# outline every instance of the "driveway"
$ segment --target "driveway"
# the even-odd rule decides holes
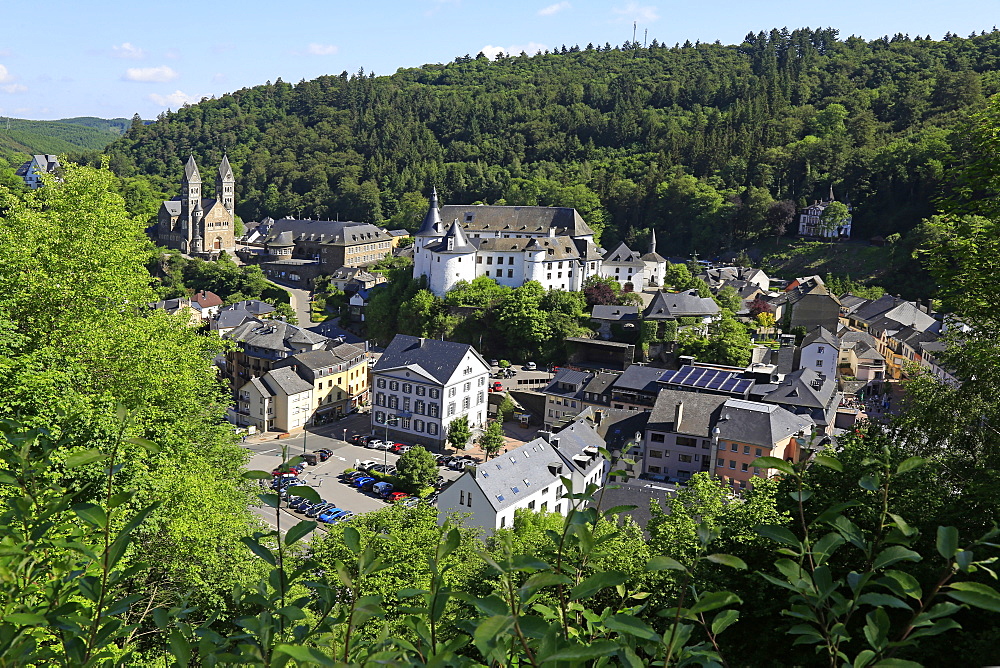
[[[307,327],[312,323],[309,298],[310,292],[307,290],[292,286],[288,284],[276,281],[272,279],[266,279],[271,283],[287,291],[291,295],[290,303],[295,312],[300,326]]]

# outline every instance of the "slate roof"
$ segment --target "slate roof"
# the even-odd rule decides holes
[[[850,293],[845,293],[839,297],[841,304],[841,311],[848,315],[854,314],[859,308],[871,302],[869,299],[857,296]]]
[[[588,381],[592,378],[593,374],[574,370],[564,367],[559,369],[547,385],[541,391],[542,393],[568,397],[582,397],[583,390]],[[564,385],[574,386],[578,389],[565,388]]]
[[[289,396],[312,390],[313,386],[302,378],[290,367],[274,368],[261,377],[265,384],[272,390],[272,394],[276,395],[279,393],[276,390],[280,389],[281,393]]]
[[[575,260],[580,258],[580,253],[577,241],[565,236],[555,237],[527,238],[493,238],[489,237],[469,240],[482,252],[521,252],[535,250],[544,250],[546,255],[545,261],[556,260]],[[552,253],[547,252],[551,249]]]
[[[149,304],[149,307],[153,309],[163,310],[170,314],[176,313],[182,308],[186,307],[190,308],[191,304],[190,300],[186,298],[173,298]]]
[[[283,321],[277,320],[269,320],[264,323],[254,320],[238,326],[225,336],[236,341],[268,350],[285,351],[294,350],[295,345],[318,345],[324,342],[327,338]]]
[[[662,389],[657,397],[650,415],[647,428],[683,434],[695,435],[706,438],[710,438],[712,428],[718,417],[719,408],[732,398],[725,395],[696,393],[680,390]],[[682,404],[680,425],[675,422],[677,404]]]
[[[281,365],[299,364],[310,369],[321,369],[348,362],[365,353],[363,347],[345,343],[337,346],[332,349],[320,349],[298,353],[285,359]]]
[[[622,265],[644,266],[639,253],[628,248],[623,241],[618,247],[611,251],[606,252],[603,259],[605,264]]]
[[[655,252],[649,252],[643,255],[639,258],[644,262],[666,263],[667,260]]]
[[[32,164],[36,164],[41,172],[46,172],[51,173],[61,166],[58,161],[58,156],[53,154],[34,154],[32,159],[22,164],[15,172],[16,176],[23,177],[27,175]]]
[[[827,344],[839,349],[840,343],[839,339],[825,328],[821,326],[816,326],[804,338],[799,348],[804,348],[809,345],[816,344]]]
[[[462,343],[422,338],[397,333],[372,369],[375,372],[406,366],[418,367],[439,382],[444,383],[450,379],[465,356],[470,350],[480,359],[485,367],[489,366],[472,346]]]
[[[381,241],[387,241],[392,238],[383,230],[372,224],[348,221],[301,220],[284,218],[274,222],[266,235],[258,242],[270,245],[292,245],[292,242],[309,241],[332,245],[342,245],[346,246]]]
[[[453,221],[446,234],[435,244],[431,244],[427,247],[430,251],[441,254],[467,254],[476,252],[476,247],[471,244],[467,236],[457,220]]]
[[[549,230],[554,228],[556,235],[566,235],[576,237],[593,235],[593,231],[575,209],[562,207],[458,205],[446,205],[440,208],[440,216],[445,220],[457,219],[465,230],[473,232],[496,232],[514,234],[548,234]]]
[[[612,390],[629,390],[655,394],[660,390],[659,380],[664,373],[664,369],[633,364],[624,370],[612,384]]]
[[[231,180],[234,178],[230,163],[228,159],[228,155],[224,155],[222,160],[218,169],[219,176],[224,180]]]
[[[200,183],[201,179],[193,154],[191,154],[188,161],[186,162],[184,170],[185,178],[188,182],[196,182]]]
[[[592,311],[591,318],[598,320],[618,321],[627,320],[638,320],[638,307],[634,305],[626,305],[622,306],[612,305],[595,305]]]
[[[170,216],[178,216],[181,212],[181,199],[179,196],[171,199],[162,201],[162,204]],[[203,198],[198,201],[198,204],[203,210],[208,211],[212,209],[217,204],[217,200],[212,198]]]
[[[877,343],[874,338],[866,332],[846,331],[841,336],[841,350],[849,350],[853,349],[856,356],[861,359],[884,360],[884,357],[878,352]]]
[[[223,329],[233,329],[251,320],[261,325],[263,321],[250,312],[243,309],[223,309],[218,314],[210,323],[210,329],[216,330]]]
[[[677,293],[666,293],[659,290],[643,313],[645,319],[659,320],[674,319],[682,317],[700,317],[717,315],[721,310],[713,299],[699,297],[696,289]]]
[[[803,429],[808,431],[813,422],[807,415],[796,415],[777,405],[734,399],[730,399],[722,406],[720,420],[716,423],[720,431],[720,439],[771,447],[771,446]]]
[[[619,374],[607,372],[599,372],[583,388],[584,392],[599,395],[609,395],[611,386],[618,379]]]
[[[586,239],[574,239],[574,243],[580,257],[584,261],[592,261],[601,260],[603,257],[602,250],[591,241]]]
[[[265,315],[273,312],[275,307],[267,303],[260,300],[243,300],[232,304],[223,308],[222,312],[228,311],[243,310],[255,315]]]
[[[428,210],[419,229],[414,236],[421,237],[438,237],[443,236],[444,232],[441,215],[439,208],[436,187],[433,188]]]

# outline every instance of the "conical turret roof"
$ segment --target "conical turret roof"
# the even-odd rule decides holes
[[[421,226],[415,236],[420,237],[440,237],[444,235],[444,229],[441,218],[438,202],[436,187],[432,191],[429,207]]]
[[[227,156],[225,154],[219,167],[219,175],[222,180],[231,180],[234,178],[232,170]]]
[[[452,224],[448,231],[437,245],[432,250],[437,253],[456,254],[476,253],[476,248],[470,243],[466,234],[456,219]]]
[[[201,180],[200,175],[193,154],[191,154],[185,166],[185,180],[189,182],[200,182]]]

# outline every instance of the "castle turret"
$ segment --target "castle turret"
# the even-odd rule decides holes
[[[430,257],[426,249],[428,245],[434,244],[443,237],[445,232],[441,219],[436,188],[433,188],[428,209],[420,228],[414,235],[414,277],[426,276],[429,282],[431,276]]]
[[[427,274],[431,292],[440,297],[460,281],[470,282],[475,279],[476,273],[475,259],[477,250],[471,243],[457,220],[455,220],[445,235],[435,244],[426,246],[429,270]]]

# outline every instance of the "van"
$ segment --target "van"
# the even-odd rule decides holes
[[[392,492],[393,488],[393,484],[386,482],[380,482],[373,485],[372,491],[377,495],[383,498]]]

